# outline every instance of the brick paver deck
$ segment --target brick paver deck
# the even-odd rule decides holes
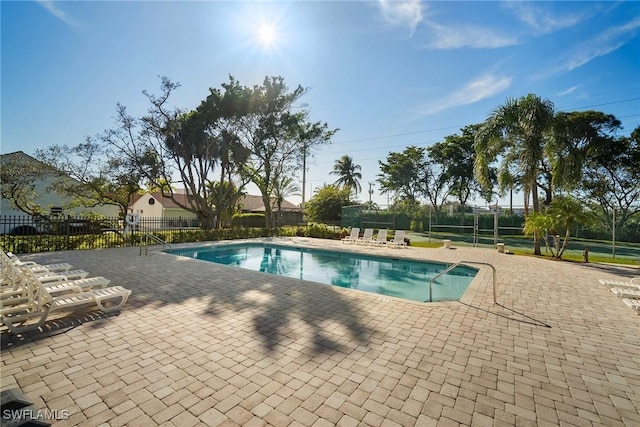
[[[70,416],[55,422],[54,426],[143,426],[164,425],[187,426],[437,426],[640,426],[640,317],[596,280],[640,275],[637,269],[550,261],[504,254],[481,248],[431,249],[363,248],[332,241],[301,239],[275,239],[284,244],[328,247],[442,261],[473,260],[492,263],[497,269],[498,305],[492,303],[491,269],[483,267],[462,302],[424,304],[283,278],[150,251],[148,256],[139,256],[136,248],[49,253],[23,257],[41,262],[68,262],[134,291],[121,313],[107,316],[95,310],[48,321],[41,332],[15,337],[2,333],[2,388],[19,387],[39,408]]]

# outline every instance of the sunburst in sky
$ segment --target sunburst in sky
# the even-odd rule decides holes
[[[278,41],[278,32],[274,24],[270,23],[261,23],[256,27],[255,37],[258,44],[259,45],[264,48],[274,48]]]

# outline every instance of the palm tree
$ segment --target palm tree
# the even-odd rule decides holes
[[[518,171],[517,175],[525,190],[525,199],[531,192],[533,212],[538,214],[540,210],[538,195],[538,180],[545,157],[545,148],[550,142],[548,136],[553,123],[554,113],[553,103],[547,100],[543,100],[536,95],[530,94],[525,97],[514,99],[507,99],[506,103],[496,108],[482,125],[476,135],[475,142],[476,161],[474,166],[476,175],[481,183],[485,186],[489,186],[489,164],[501,156],[503,162],[513,162]],[[540,248],[539,233],[535,232],[534,237],[534,254],[540,255]]]
[[[294,195],[299,195],[300,190],[298,186],[291,177],[282,176],[275,179],[273,189],[274,201],[277,207],[278,211],[278,215],[282,221],[283,214],[282,211],[282,204],[286,197]]]
[[[554,220],[560,229],[564,229],[565,235],[562,246],[557,255],[557,258],[561,258],[567,246],[571,233],[571,228],[577,223],[585,225],[589,225],[594,222],[594,216],[590,211],[586,210],[583,204],[573,197],[567,195],[565,196],[556,196],[553,201],[549,210],[549,214]]]
[[[283,176],[278,178],[274,181],[274,185],[273,190],[276,206],[278,207],[278,211],[282,211],[282,203],[286,197],[294,195],[299,195],[300,188],[298,186],[291,177]]]
[[[337,160],[331,173],[340,177],[335,181],[335,185],[341,186],[342,188],[354,191],[355,195],[362,191],[362,188],[359,181],[362,177],[362,174],[357,171],[361,170],[361,166],[353,163],[353,159],[347,155],[343,155],[341,159]]]

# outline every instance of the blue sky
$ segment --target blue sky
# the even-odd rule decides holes
[[[509,98],[534,93],[553,102],[559,111],[595,109],[616,115],[623,123],[625,136],[640,124],[640,2],[472,2],[364,1],[220,2],[148,1],[126,2],[1,1],[1,152],[22,151],[29,153],[52,144],[75,145],[113,125],[116,103],[127,105],[129,113],[140,116],[148,109],[142,91],[157,92],[162,74],[182,84],[171,101],[178,108],[195,108],[212,87],[219,87],[231,75],[247,86],[261,83],[265,75],[282,75],[291,88],[299,84],[310,89],[303,101],[309,106],[311,120],[327,122],[331,128],[340,128],[331,145],[323,146],[309,162],[307,193],[338,178],[329,174],[336,160],[348,153],[362,168],[363,201],[367,199],[368,182],[373,182],[373,200],[384,205],[387,197],[377,194],[378,161],[411,145],[428,146],[470,124],[482,122],[492,110]],[[270,27],[271,40],[263,33]]]

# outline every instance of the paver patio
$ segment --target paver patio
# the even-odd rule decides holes
[[[137,248],[61,252],[23,256],[42,263],[68,262],[134,291],[121,313],[108,316],[94,310],[47,322],[42,331],[15,337],[2,333],[1,388],[19,387],[41,410],[68,411],[69,417],[55,421],[54,426],[140,425],[343,426],[535,426],[640,426],[640,316],[597,282],[599,278],[618,279],[640,274],[639,269],[552,261],[498,253],[494,250],[477,248],[435,249],[366,248],[317,239],[274,239],[283,244],[342,249],[449,262],[472,260],[492,263],[497,268],[497,305],[492,303],[491,269],[483,267],[462,302],[425,304],[294,280],[150,251],[148,256],[140,256]]]

